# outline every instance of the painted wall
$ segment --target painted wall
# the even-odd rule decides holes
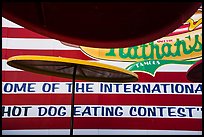
[[[192,83],[186,79],[186,72],[194,63],[202,58],[202,6],[196,13],[179,28],[165,37],[139,46],[134,46],[129,48],[111,49],[103,49],[91,48],[80,46],[67,45],[57,40],[46,37],[30,31],[2,17],[2,131],[3,135],[14,134],[34,134],[38,135],[69,134],[71,94],[71,79],[67,79],[28,72],[13,68],[6,64],[8,58],[17,55],[44,55],[57,56],[87,60],[113,65],[132,71],[138,74],[139,78],[139,82],[123,83],[89,82],[77,80],[76,87],[74,130],[74,134],[93,134],[97,135],[106,134],[134,134],[132,135],[166,134],[176,135],[183,134],[190,135],[188,134],[202,135],[202,83]]]

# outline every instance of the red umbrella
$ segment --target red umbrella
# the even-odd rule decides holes
[[[202,59],[200,60],[191,66],[187,72],[187,76],[186,74],[187,79],[193,82],[202,82]]]
[[[2,6],[2,16],[26,28],[43,35],[68,43],[76,45],[99,48],[121,48],[139,45],[164,37],[178,28],[192,16],[201,5],[201,2],[130,2],[118,2],[116,3],[108,2],[56,2],[38,1],[32,2],[17,2],[3,1]]]

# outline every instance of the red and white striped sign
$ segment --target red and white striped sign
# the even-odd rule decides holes
[[[76,89],[74,127],[74,134],[90,134],[100,135],[107,134],[111,135],[118,134],[131,135],[168,134],[173,135],[188,134],[198,135],[202,134],[202,83],[193,83],[187,80],[186,73],[191,65],[182,65],[168,64],[158,69],[155,77],[138,71],[139,81],[134,83],[117,83],[95,82],[88,82],[80,80],[76,80]],[[38,135],[61,134],[69,134],[70,122],[71,86],[71,79],[67,79],[28,72],[11,67],[6,64],[8,58],[17,55],[42,55],[57,56],[87,60],[110,64],[123,68],[125,68],[133,62],[124,62],[97,60],[86,55],[78,47],[71,47],[63,45],[60,41],[46,37],[26,29],[2,17],[2,130],[4,135],[13,134],[34,134]],[[185,25],[171,35],[175,35],[181,30],[185,29],[189,26]],[[202,24],[196,29],[202,28]]]

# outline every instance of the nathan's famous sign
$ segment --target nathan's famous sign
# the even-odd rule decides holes
[[[146,69],[148,73],[154,75],[156,69],[160,66],[166,64],[192,64],[196,62],[195,59],[202,59],[202,9],[200,8],[195,14],[180,27],[176,30],[167,36],[157,40],[137,46],[130,47],[126,48],[112,48],[108,49],[94,48],[80,46],[81,50],[88,55],[94,58],[100,59],[107,60],[119,61],[134,62],[134,63],[126,68],[131,71],[139,70],[144,71],[140,69]],[[144,66],[150,65],[148,64],[154,65],[155,68],[152,70]],[[139,65],[143,64],[141,68],[139,69]]]
[[[202,53],[202,29],[201,29],[187,33],[174,36],[166,37],[156,41],[147,43],[148,44],[143,44],[140,46],[135,46],[127,48],[122,48],[114,49],[116,48],[106,49],[93,48],[85,47],[81,47],[82,50],[87,54],[95,58],[103,59],[107,60],[128,61],[141,61],[153,59],[155,60],[159,60],[163,59],[168,60],[179,60],[195,58],[200,57]],[[159,42],[159,41],[163,41],[164,42]]]

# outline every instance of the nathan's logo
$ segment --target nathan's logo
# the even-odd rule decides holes
[[[195,29],[197,27],[202,24],[202,9],[198,10],[197,10],[195,14],[189,19],[185,22],[188,23],[189,23],[189,27],[188,30],[191,31]]]
[[[197,27],[202,23],[202,18],[200,19],[196,22],[194,22],[194,20],[190,18],[187,22],[189,22],[189,31],[191,31],[195,29]]]
[[[161,66],[168,64],[183,64],[187,65],[191,64],[189,65],[196,63],[196,61],[183,61],[167,60],[150,60],[146,61],[136,62],[128,66],[126,69],[130,71],[142,72],[147,73],[153,76],[155,76],[156,70]]]
[[[147,73],[153,76],[155,76],[156,70],[160,67],[167,64],[177,64],[190,65],[195,63],[198,59],[202,58],[202,28],[193,31],[177,35],[176,35],[165,37],[153,42],[151,42],[137,46],[126,48],[118,48],[102,49],[96,48],[80,47],[85,53],[95,58],[97,58],[107,60],[123,61],[134,62],[133,64],[129,65],[126,69],[130,71],[141,72]]]
[[[139,46],[130,47],[126,48],[115,48],[107,49],[95,48],[83,47],[81,46],[82,51],[91,56],[95,58],[107,60],[124,61],[132,61],[136,62],[148,60],[184,60],[201,57],[202,55],[202,28],[200,29],[189,32],[177,35],[172,36],[164,37],[156,41],[143,44]],[[164,41],[164,43],[158,42],[160,41]]]
[[[153,76],[155,75],[157,69],[162,66],[168,64],[173,64],[192,65],[197,61],[202,58],[202,6],[196,13],[179,28],[174,31],[167,36],[162,38],[155,41],[140,45],[126,48],[115,48],[105,49],[93,48],[85,47],[81,46],[82,51],[90,56],[94,58],[106,60],[118,61],[131,62],[135,62],[125,68],[130,71],[143,72],[147,73]]]

